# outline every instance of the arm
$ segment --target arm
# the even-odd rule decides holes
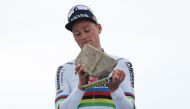
[[[135,109],[135,104],[134,99],[130,97],[132,95],[125,95],[122,89],[120,88],[117,89],[117,90],[111,93],[111,95],[116,107],[116,109]]]
[[[57,72],[56,79],[56,96],[55,105],[56,109],[77,109],[77,108],[79,104],[81,99],[82,99],[84,92],[78,89],[78,87],[77,87],[71,92],[68,82],[68,74],[70,70],[68,67],[69,66],[63,66],[59,67]]]
[[[77,88],[73,90],[68,97],[64,98],[63,96],[61,100],[60,98],[56,103],[56,109],[77,109],[79,104],[80,104],[80,102],[83,96],[84,92],[80,90]]]
[[[134,76],[133,72],[132,65],[131,63],[124,59],[122,59],[118,64],[115,69],[120,69],[118,70],[114,70],[113,72],[112,79],[113,77],[112,83],[108,86],[110,89],[112,98],[115,104],[116,108],[117,109],[135,109],[134,94]]]

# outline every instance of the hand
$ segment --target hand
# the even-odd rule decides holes
[[[112,74],[112,81],[108,84],[108,88],[109,88],[111,92],[113,92],[118,89],[120,84],[125,78],[125,74],[123,70],[116,69],[118,70],[114,70]]]
[[[87,84],[89,79],[89,77],[87,73],[85,71],[84,73],[84,68],[79,64],[78,64],[75,69],[75,70],[79,77],[79,82],[78,87],[81,91],[82,90],[82,86]]]

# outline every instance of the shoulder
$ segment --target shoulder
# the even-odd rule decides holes
[[[64,72],[71,71],[75,69],[75,64],[73,59],[72,61],[71,61],[59,66],[57,70],[57,74],[60,74],[58,73]]]
[[[128,59],[116,56],[112,55],[108,55],[110,56],[116,60],[117,62],[117,64],[115,68],[117,68],[125,70],[128,72],[133,71],[133,67],[131,61]]]
[[[58,69],[59,69],[62,68],[60,69],[64,68],[68,68],[74,66],[75,66],[74,60],[70,61],[59,66]]]

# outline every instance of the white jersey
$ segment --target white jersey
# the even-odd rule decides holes
[[[74,61],[72,61],[63,65],[58,68],[56,76],[56,100],[55,98],[56,109],[135,109],[135,105],[134,98],[135,100],[134,91],[134,74],[133,70],[132,65],[127,59],[111,56],[111,57],[115,59],[118,63],[114,69],[119,69],[123,70],[126,74],[124,81],[121,83],[119,88],[115,91],[111,93],[107,86],[100,86],[88,89],[84,91],[78,89],[79,77],[75,73],[75,67]]]

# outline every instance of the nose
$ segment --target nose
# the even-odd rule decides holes
[[[89,36],[85,33],[83,33],[82,32],[81,37],[83,40],[87,38]]]

